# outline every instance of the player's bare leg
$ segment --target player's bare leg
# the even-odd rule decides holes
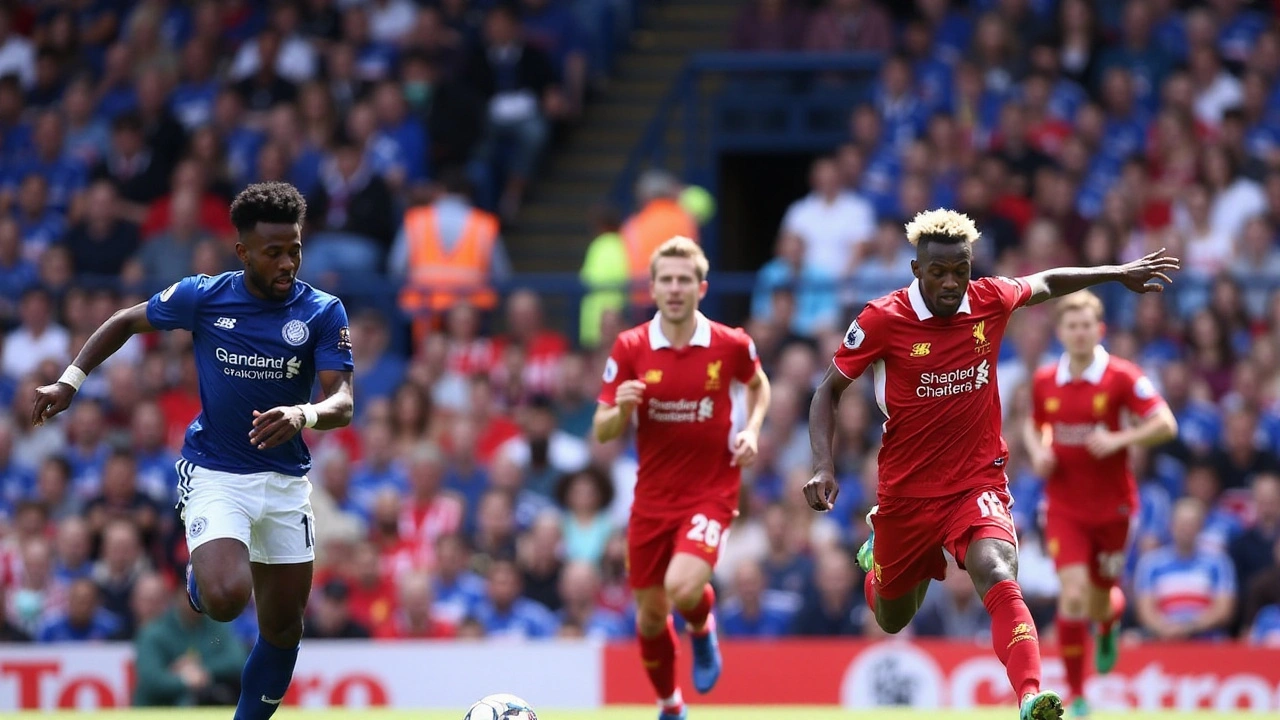
[[[722,671],[722,660],[715,631],[714,607],[715,595],[710,583],[713,567],[703,558],[688,553],[678,552],[673,557],[668,567],[664,582],[667,597],[689,626],[693,650],[692,672],[695,689],[700,693],[707,693],[714,687]]]
[[[1118,659],[1118,624],[1125,611],[1126,601],[1122,589],[1117,585],[1106,588],[1089,583],[1088,606],[1089,616],[1097,625],[1098,634],[1095,650],[1095,663],[1097,672],[1101,675],[1108,674],[1114,667]]]
[[[904,596],[895,598],[885,598],[880,595],[875,585],[874,536],[874,527],[871,520],[878,508],[873,507],[866,517],[866,522],[871,529],[869,536],[857,553],[857,562],[865,574],[864,591],[868,607],[872,610],[878,626],[887,633],[896,634],[908,625],[923,603],[930,581],[926,578]]]
[[[219,622],[231,622],[240,616],[249,603],[254,587],[250,566],[248,548],[239,540],[232,538],[219,538],[207,542],[195,548],[191,555],[187,579],[188,594],[192,607]]]
[[[1018,559],[1015,545],[1003,539],[987,537],[971,541],[965,553],[965,565],[992,619],[992,639],[995,652],[1004,665],[1011,684],[1020,700],[1020,720],[1056,720],[1063,715],[1062,699],[1056,693],[1040,689],[1041,666],[1038,639],[1034,623],[1016,580]]]
[[[636,606],[636,627],[642,662],[660,702],[659,720],[683,720],[688,716],[675,677],[675,667],[677,652],[676,635],[671,615],[672,607],[664,587],[648,587],[634,590]]]
[[[1088,706],[1084,696],[1084,684],[1085,680],[1090,601],[1090,585],[1087,564],[1077,563],[1061,567],[1058,572],[1060,584],[1057,612],[1057,624],[1059,643],[1065,670],[1068,688],[1071,698],[1071,712],[1073,717],[1084,717],[1088,715]]]
[[[303,630],[303,620],[312,582],[313,562],[270,565],[252,562],[251,567],[259,627],[259,636],[244,667],[240,699],[234,716],[235,720],[266,720],[277,710],[290,685]]]

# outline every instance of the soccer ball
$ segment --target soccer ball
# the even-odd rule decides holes
[[[514,695],[508,694],[493,694],[483,698],[471,706],[463,720],[537,720],[536,714],[530,705],[522,699]]]

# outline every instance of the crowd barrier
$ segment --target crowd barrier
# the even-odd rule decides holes
[[[633,643],[606,645],[589,641],[562,640],[531,643],[492,640],[436,642],[306,641],[285,705],[308,707],[387,707],[401,709],[462,709],[478,698],[493,692],[513,692],[547,709],[588,709],[617,704],[650,704],[653,698]],[[893,639],[878,641],[834,640],[723,641],[726,670],[717,688],[698,702],[734,705],[839,705],[850,709],[892,706],[957,709],[1014,703],[1003,669],[987,644]],[[1274,714],[1280,710],[1280,655],[1276,650],[1238,645],[1185,643],[1127,646],[1114,673],[1090,679],[1086,692],[1097,710],[1240,710]],[[72,708],[84,710],[128,705],[134,677],[130,644],[80,645],[0,645],[0,710]],[[1062,664],[1047,650],[1044,669],[1046,687],[1063,688]]]

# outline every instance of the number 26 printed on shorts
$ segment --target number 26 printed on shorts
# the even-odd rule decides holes
[[[713,549],[717,547],[721,541],[723,530],[721,523],[713,519],[709,519],[705,514],[699,513],[691,518],[691,528],[686,535],[688,539]]]

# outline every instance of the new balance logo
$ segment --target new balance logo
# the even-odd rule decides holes
[[[235,318],[224,317],[220,317],[215,321],[214,326],[218,328],[230,330],[234,329],[237,321]]]
[[[282,701],[283,698],[273,699],[268,698],[266,695],[261,695],[261,702],[262,702],[274,705],[279,705]]]

